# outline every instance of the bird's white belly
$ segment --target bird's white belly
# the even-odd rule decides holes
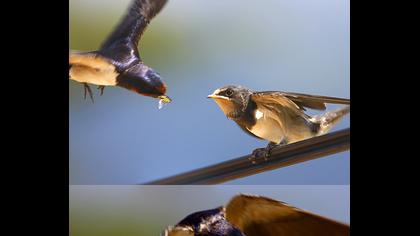
[[[284,136],[284,133],[282,128],[278,122],[278,121],[268,117],[264,117],[266,118],[259,119],[257,120],[255,125],[250,128],[247,128],[248,130],[257,136],[266,140],[276,143],[280,143]]]
[[[76,81],[83,83],[87,83],[92,84],[106,86],[115,86],[116,84],[116,80],[117,74],[115,71],[111,70],[102,70],[80,65],[73,65],[70,70],[69,74],[69,78]]]

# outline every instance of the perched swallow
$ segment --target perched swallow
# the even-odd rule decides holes
[[[241,194],[236,196],[224,207],[219,207],[214,209],[197,212],[189,215],[182,220],[175,226],[170,226],[161,233],[161,236],[284,236],[342,236],[349,235],[350,230],[348,225],[296,208],[285,203],[261,196],[254,196]]]
[[[267,147],[254,150],[253,154],[254,158],[263,156],[265,159],[269,156],[272,148],[278,145],[282,145],[299,141],[326,133],[346,114],[350,112],[350,106],[345,106],[344,108],[328,112],[322,115],[311,117],[305,113],[306,108],[318,110],[326,110],[326,103],[341,104],[351,104],[349,99],[338,98],[277,91],[254,92],[247,88],[240,86],[229,85],[216,90],[207,97],[213,99],[228,118],[234,121],[247,133],[255,137],[269,141]]]
[[[138,49],[138,43],[143,32],[151,20],[164,6],[167,0],[134,0],[128,10],[125,16],[119,24],[103,43],[98,51],[80,53],[76,52],[70,52],[69,59],[69,78],[85,84],[85,99],[88,92],[93,102],[92,92],[87,83],[98,85],[102,95],[105,86],[119,86],[135,92],[139,94],[160,99],[160,102],[168,103],[172,100],[166,95],[166,86],[157,72],[148,66],[144,64],[140,57]]]

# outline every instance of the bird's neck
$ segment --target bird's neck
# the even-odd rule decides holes
[[[237,109],[230,115],[234,118],[231,118],[239,124],[245,127],[252,127],[256,122],[254,114],[257,107],[256,103],[249,98],[249,99],[245,106],[241,109]]]

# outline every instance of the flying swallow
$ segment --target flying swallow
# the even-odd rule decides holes
[[[236,196],[224,207],[219,207],[214,209],[196,212],[189,215],[174,226],[167,227],[161,234],[161,236],[263,236],[348,236],[350,230],[348,225],[296,208],[285,203],[265,197],[240,194]]]
[[[229,85],[215,90],[208,98],[212,98],[228,118],[236,122],[242,130],[255,137],[269,141],[268,147],[255,149],[253,152],[253,158],[261,157],[268,158],[270,154],[271,149],[278,145],[282,145],[299,141],[324,134],[330,130],[345,115],[350,112],[350,106],[346,106],[343,108],[320,115],[312,117],[305,113],[306,108],[318,110],[326,110],[326,103],[349,105],[351,100],[347,99],[287,92],[275,91],[256,92],[242,86]]]
[[[160,99],[160,102],[168,103],[172,100],[166,95],[166,86],[161,77],[154,69],[144,64],[140,57],[138,49],[138,43],[145,29],[151,20],[164,6],[167,0],[134,0],[129,7],[125,16],[114,30],[102,44],[99,50],[90,52],[70,52],[69,57],[69,78],[76,81],[83,83],[85,88],[85,99],[88,92],[93,102],[92,92],[88,84],[93,84],[98,85],[102,95],[105,86],[119,86],[142,95]]]

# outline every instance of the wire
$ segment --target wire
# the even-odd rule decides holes
[[[315,159],[323,157],[340,152],[347,151],[350,147],[350,128],[341,130],[283,146],[272,149],[270,157],[266,160],[260,160],[253,164],[249,159],[252,155],[247,155],[217,164],[183,173],[169,177],[145,183],[147,185],[174,185],[197,184],[217,184],[236,179],[280,168]]]

